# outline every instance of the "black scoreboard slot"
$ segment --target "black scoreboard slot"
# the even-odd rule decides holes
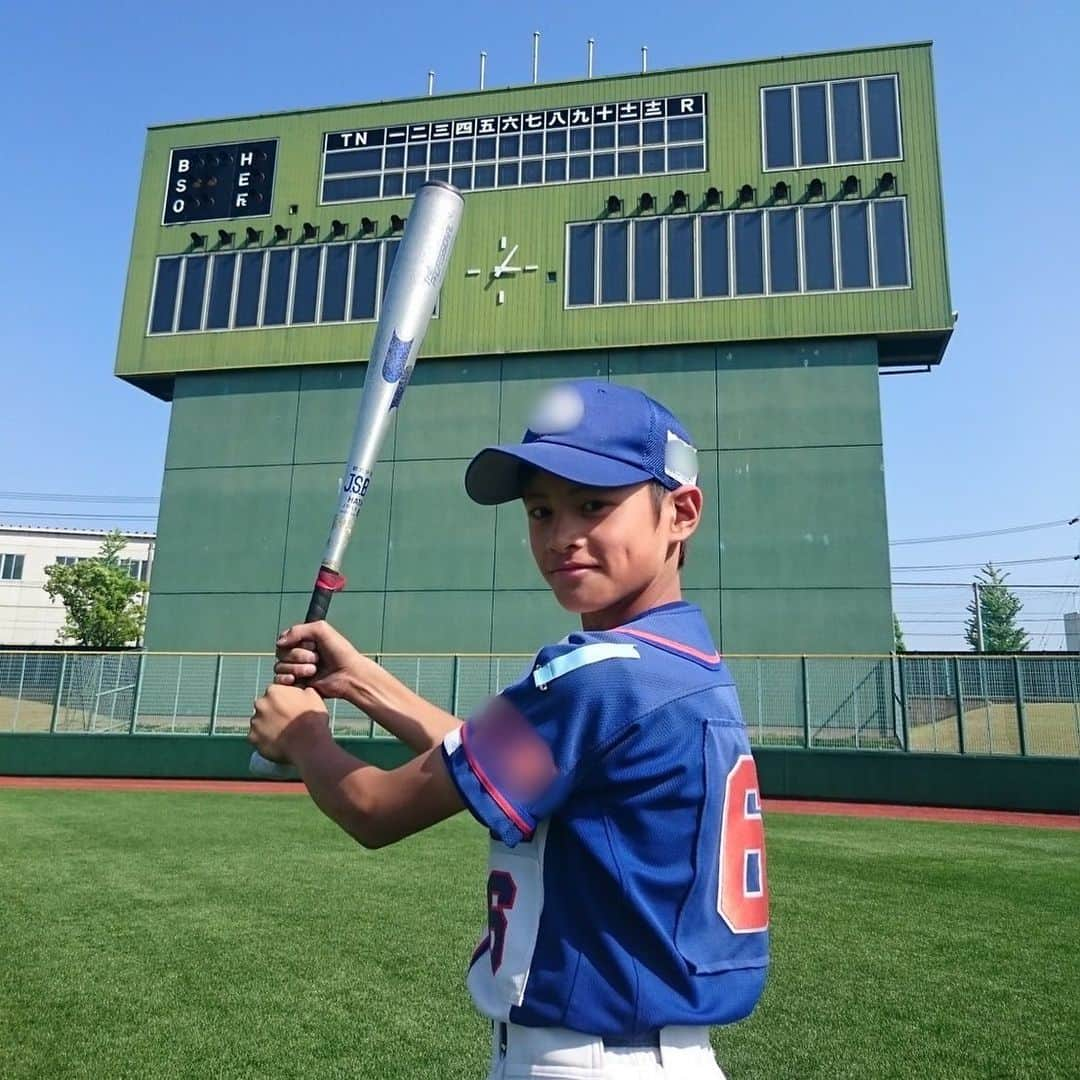
[[[271,213],[277,139],[253,142],[175,149],[171,151],[163,218],[164,226],[211,220],[260,216]]]

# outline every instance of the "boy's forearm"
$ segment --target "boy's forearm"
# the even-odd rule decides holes
[[[375,846],[370,841],[364,796],[365,788],[372,777],[363,775],[374,773],[378,769],[353,757],[334,742],[327,729],[326,737],[312,740],[302,749],[291,750],[293,760],[312,798],[322,811],[345,831],[364,846]]]
[[[347,696],[349,701],[417,753],[422,753],[440,744],[447,733],[461,725],[461,720],[416,694],[388,672],[381,668],[377,679],[354,680]]]
[[[324,712],[313,711],[296,719],[282,736],[282,748],[299,772],[318,808],[365,848],[378,848],[391,844],[460,811],[464,807],[457,789],[445,768],[440,748],[419,755],[397,769],[388,772],[353,757],[333,741]]]

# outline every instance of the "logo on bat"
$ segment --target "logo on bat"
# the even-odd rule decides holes
[[[371,474],[365,474],[357,470],[352,470],[343,484],[342,495],[357,496],[361,502],[366,495],[371,481]]]
[[[396,332],[392,332],[391,340],[384,358],[382,370],[382,378],[389,383],[397,383],[400,379],[405,370],[409,354],[413,344],[412,340],[403,341],[397,337]]]
[[[409,369],[401,379],[398,384],[395,391],[388,411],[391,411],[399,406],[410,381],[413,369]]]

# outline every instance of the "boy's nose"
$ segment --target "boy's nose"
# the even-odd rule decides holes
[[[581,533],[577,523],[563,516],[556,516],[548,535],[548,546],[550,550],[560,553],[570,550],[580,545],[582,541]]]

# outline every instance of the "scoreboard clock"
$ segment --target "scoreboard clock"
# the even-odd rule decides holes
[[[277,145],[277,139],[174,149],[171,153],[162,223],[166,225],[266,215],[271,212]]]

